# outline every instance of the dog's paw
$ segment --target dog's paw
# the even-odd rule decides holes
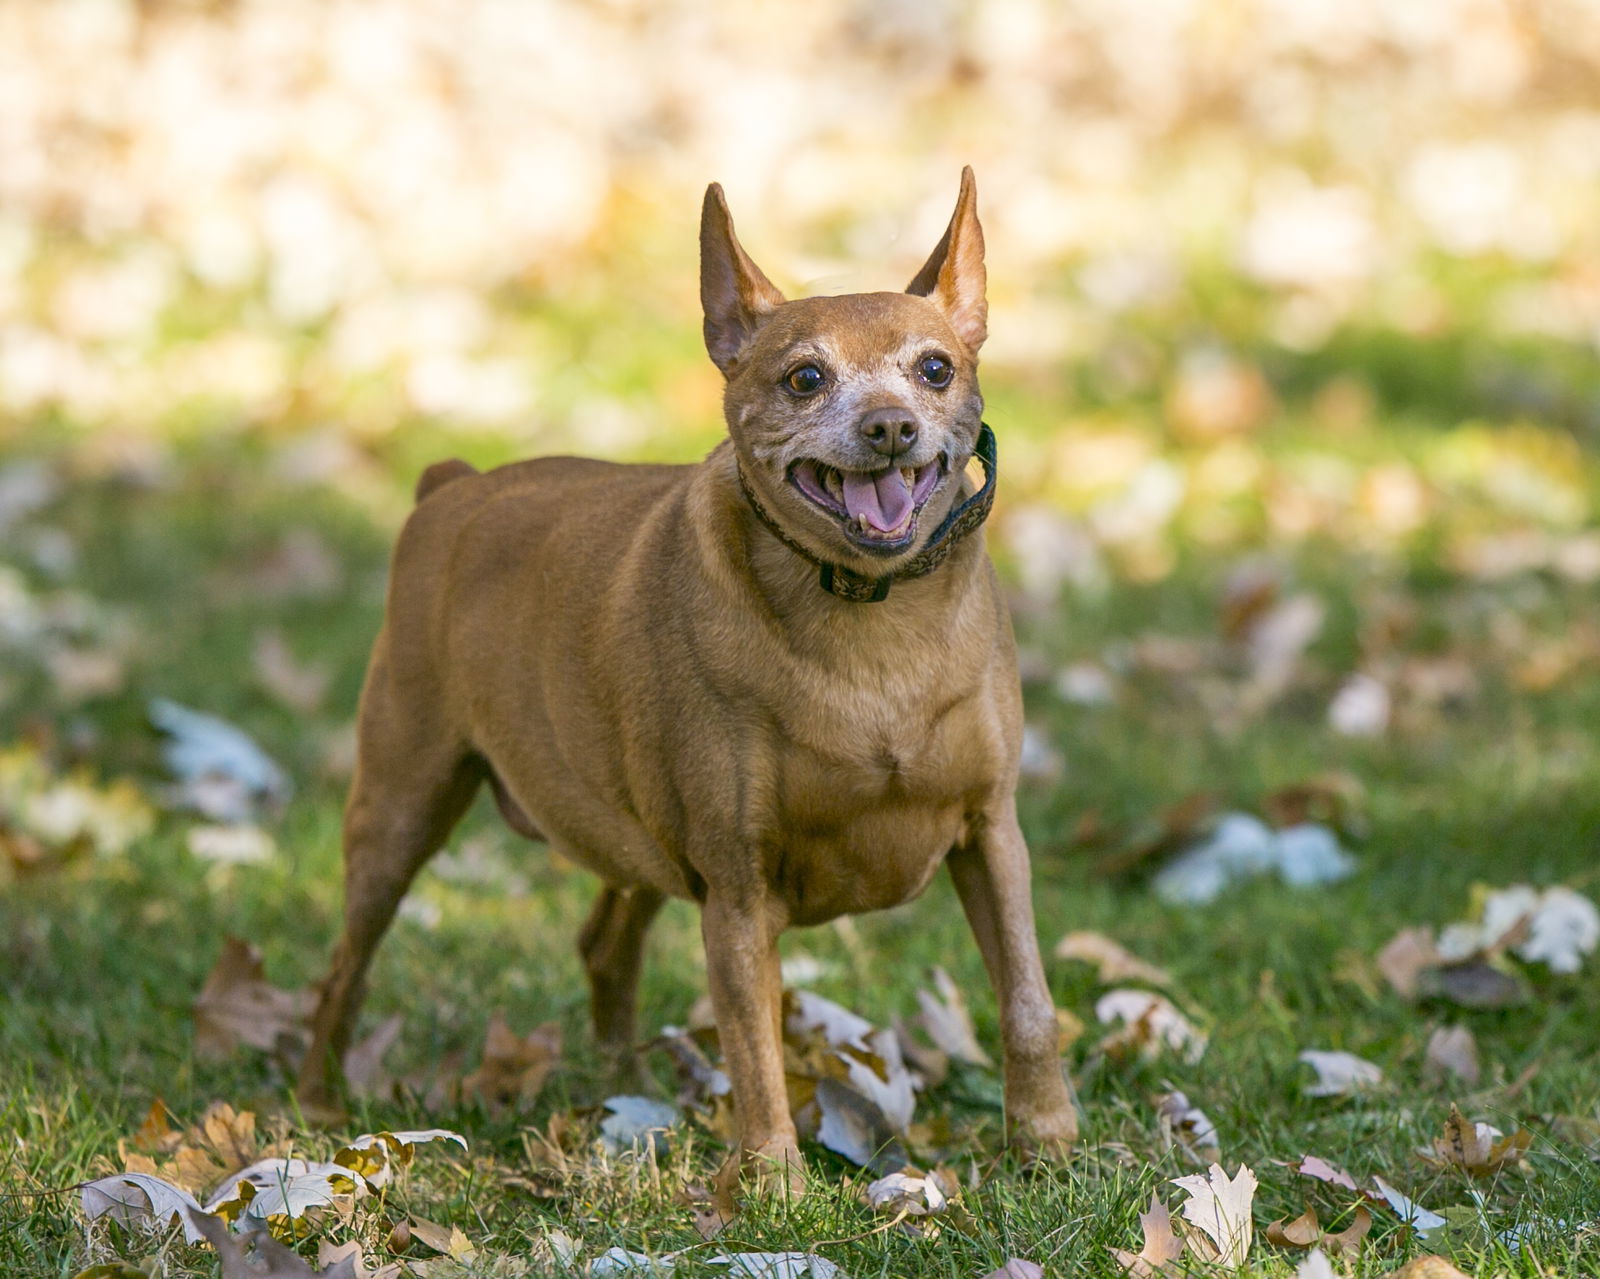
[[[1027,1162],[1063,1163],[1069,1160],[1079,1140],[1079,1127],[1076,1111],[1069,1105],[1065,1110],[1049,1114],[1018,1119],[1014,1124],[1009,1141],[1012,1150],[1022,1155]]]
[[[798,1200],[806,1191],[806,1174],[804,1160],[794,1140],[778,1138],[763,1143],[754,1149],[745,1149],[741,1154],[730,1155],[717,1175],[717,1187],[720,1193],[736,1195],[740,1189],[763,1196],[776,1195]]]

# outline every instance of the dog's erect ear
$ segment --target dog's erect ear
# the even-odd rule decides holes
[[[959,196],[953,216],[942,238],[926,263],[908,286],[906,292],[928,297],[942,309],[952,326],[971,352],[976,353],[986,338],[986,276],[983,233],[977,216],[975,179],[971,166],[963,169]]]
[[[704,337],[711,360],[728,376],[762,319],[785,301],[784,297],[742,249],[735,233],[732,220],[721,185],[713,182],[707,190],[703,206],[700,235],[701,253],[701,298],[704,315]]]

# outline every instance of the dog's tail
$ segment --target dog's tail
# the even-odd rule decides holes
[[[436,490],[452,481],[466,476],[479,474],[475,467],[460,459],[449,459],[431,465],[424,471],[418,481],[415,492],[415,500],[419,503]]]

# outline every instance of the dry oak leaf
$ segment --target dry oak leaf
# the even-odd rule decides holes
[[[183,1134],[172,1126],[173,1117],[161,1098],[157,1097],[153,1101],[141,1125],[127,1141],[127,1145],[136,1150],[154,1154],[170,1154],[183,1143]]]
[[[226,1102],[213,1102],[198,1121],[181,1133],[162,1127],[166,1122],[166,1109],[157,1101],[130,1143],[118,1143],[127,1170],[158,1175],[196,1195],[224,1180],[230,1174],[278,1151],[274,1146],[263,1146],[257,1133],[252,1111],[237,1112]],[[127,1145],[142,1145],[170,1156],[162,1165],[128,1152]]]
[[[1487,1176],[1521,1160],[1532,1143],[1533,1133],[1522,1128],[1507,1137],[1486,1123],[1468,1121],[1453,1104],[1443,1132],[1433,1140],[1431,1149],[1421,1147],[1418,1152],[1424,1160],[1437,1167],[1461,1167],[1474,1176]]]
[[[1100,933],[1091,931],[1074,931],[1063,936],[1053,951],[1056,958],[1081,961],[1095,965],[1098,971],[1098,979],[1102,984],[1113,985],[1132,981],[1167,987],[1172,984],[1172,977],[1167,971],[1143,960],[1114,940]]]
[[[288,991],[271,985],[266,979],[260,952],[253,946],[230,935],[193,1008],[196,1025],[196,1050],[201,1056],[215,1059],[227,1056],[241,1043],[269,1051],[284,1047],[296,1054],[303,1052],[307,1031],[306,1023],[315,1003],[315,994],[309,990]]]
[[[502,1012],[497,1010],[492,1014],[486,1034],[484,1051],[479,1067],[460,1081],[462,1096],[479,1098],[489,1109],[520,1108],[534,1099],[559,1061],[562,1047],[562,1035],[559,1023],[547,1022],[521,1038],[511,1031]]]
[[[85,1217],[91,1221],[106,1216],[124,1225],[138,1225],[152,1230],[164,1228],[175,1218],[180,1221],[187,1241],[195,1244],[206,1236],[192,1222],[189,1212],[199,1213],[200,1205],[188,1192],[158,1177],[138,1172],[126,1172],[79,1185]]]
[[[1209,1246],[1192,1233],[1186,1237],[1189,1248],[1204,1259],[1236,1267],[1244,1263],[1253,1241],[1252,1203],[1257,1186],[1256,1176],[1247,1165],[1241,1164],[1233,1178],[1229,1179],[1221,1166],[1213,1163],[1206,1174],[1171,1179],[1191,1197],[1179,1207],[1183,1217],[1209,1240]]]
[[[1127,1273],[1137,1279],[1149,1279],[1158,1274],[1165,1272],[1168,1265],[1183,1253],[1183,1243],[1173,1231],[1169,1211],[1153,1193],[1149,1209],[1139,1217],[1144,1239],[1142,1250],[1137,1254],[1114,1248],[1110,1250],[1117,1261]]]

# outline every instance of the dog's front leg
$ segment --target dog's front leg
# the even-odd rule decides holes
[[[1063,1073],[1055,1008],[1046,983],[1035,928],[1027,848],[1015,816],[1014,801],[1009,795],[993,811],[975,822],[967,842],[953,850],[948,860],[951,875],[982,955],[998,1000],[1004,1055],[1004,1086],[1008,1137],[1012,1143],[1032,1152],[1063,1157],[1078,1138],[1077,1114]]]
[[[724,1059],[729,1073],[741,1147],[730,1159],[734,1166],[753,1159],[758,1180],[768,1185],[774,1180],[797,1195],[803,1188],[802,1166],[795,1127],[788,1105],[782,1049],[782,992],[776,930],[762,890],[736,891],[710,891],[702,910],[702,931],[707,959],[709,988]]]

